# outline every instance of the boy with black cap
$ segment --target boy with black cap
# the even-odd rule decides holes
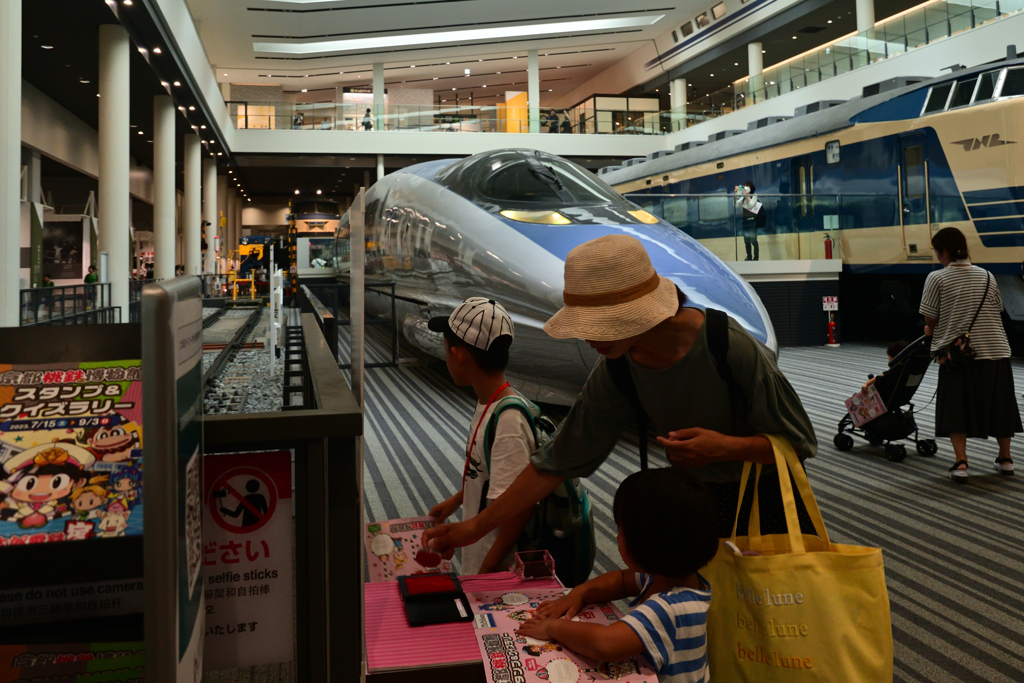
[[[496,405],[504,398],[516,394],[505,377],[510,347],[514,337],[514,324],[505,309],[495,301],[480,297],[470,297],[447,318],[439,317],[429,320],[429,329],[444,334],[447,367],[456,385],[472,387],[478,399],[470,430],[461,491],[431,508],[430,515],[440,524],[462,506],[464,521],[472,518],[505,491],[528,464],[530,456],[536,446],[531,426],[520,410],[503,410],[492,430],[487,428]],[[532,508],[511,519],[462,550],[461,573],[467,575],[502,571],[509,566],[519,537],[533,513]],[[490,438],[489,458],[485,456]]]

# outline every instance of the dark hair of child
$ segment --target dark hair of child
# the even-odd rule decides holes
[[[933,248],[939,252],[946,252],[951,260],[961,260],[969,258],[969,252],[965,236],[960,230],[954,227],[948,227],[940,230],[933,236],[931,243]]]
[[[499,337],[492,342],[489,349],[483,350],[469,344],[454,334],[446,331],[444,336],[450,346],[466,348],[480,370],[488,374],[493,374],[506,371],[509,361],[509,350],[512,343],[512,337],[505,335]]]
[[[633,561],[646,573],[675,578],[689,577],[713,559],[719,544],[716,506],[706,486],[692,474],[677,468],[664,468],[636,472],[625,479],[616,492],[613,506],[614,520],[621,530],[626,548]]]
[[[899,340],[890,344],[887,348],[887,354],[890,358],[894,358],[900,353],[908,346],[908,342],[903,340]]]

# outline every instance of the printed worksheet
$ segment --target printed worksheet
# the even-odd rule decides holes
[[[868,386],[866,392],[858,392],[844,402],[855,426],[860,427],[888,411],[874,386]]]
[[[542,602],[560,597],[569,590],[541,589],[525,589],[521,591],[498,591],[467,594],[474,614],[474,628],[484,665],[488,683],[502,683],[524,677],[527,682],[570,683],[615,680],[625,683],[657,683],[657,676],[644,654],[616,662],[597,662],[581,656],[557,643],[533,639],[514,633],[520,624],[530,618],[533,612]],[[621,614],[610,602],[585,606],[573,620],[601,624],[610,624],[621,619]]]
[[[451,561],[442,559],[440,555],[422,547],[420,538],[423,531],[434,526],[435,522],[430,516],[407,518],[366,524],[364,537],[368,558],[370,582],[391,581],[402,575],[438,573],[446,573],[451,571]]]

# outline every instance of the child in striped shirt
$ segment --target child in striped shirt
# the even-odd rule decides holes
[[[697,571],[712,559],[718,548],[718,526],[714,502],[704,485],[690,473],[675,467],[637,472],[625,479],[614,496],[614,518],[618,528],[618,547],[627,569],[609,572],[572,589],[565,597],[540,604],[533,618],[523,624],[517,633],[537,639],[557,641],[583,656],[599,661],[619,661],[645,652],[658,672],[659,683],[707,683],[710,679],[706,648],[707,613],[711,599],[711,587]],[[635,595],[630,611],[619,623],[604,625],[571,621],[585,604],[623,599]]]

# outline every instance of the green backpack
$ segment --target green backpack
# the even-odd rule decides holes
[[[540,502],[533,517],[527,525],[518,545],[519,550],[543,549],[548,551],[555,561],[556,574],[565,586],[572,587],[585,582],[592,572],[596,554],[596,544],[592,513],[587,492],[579,478],[565,480],[561,486]],[[539,449],[551,440],[555,427],[541,412],[539,407],[523,397],[516,395],[503,398],[496,404],[485,430],[485,461],[490,474],[490,453],[499,416],[506,410],[518,410],[526,417],[535,439],[535,447]],[[481,496],[486,503],[486,489]]]

